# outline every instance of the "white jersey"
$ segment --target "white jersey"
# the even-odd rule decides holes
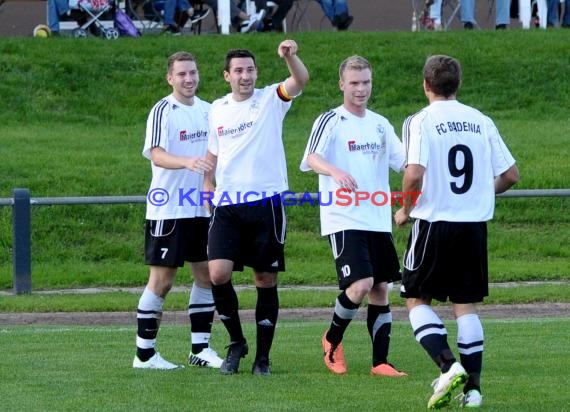
[[[147,120],[146,135],[143,154],[146,158],[151,159],[150,152],[152,148],[161,147],[167,152],[174,155],[194,157],[198,156],[202,157],[206,155],[207,147],[208,119],[210,104],[195,96],[193,106],[187,106],[176,100],[172,94],[158,101],[150,112]],[[200,198],[203,185],[203,175],[191,171],[187,169],[168,169],[156,166],[151,161],[152,179],[147,197],[146,219],[153,220],[176,219],[198,217],[208,217],[209,215]]]
[[[215,176],[216,186],[213,203],[217,205],[237,204],[269,197],[288,189],[287,171],[285,153],[282,138],[283,120],[291,105],[291,101],[285,101],[280,98],[277,91],[279,84],[274,84],[261,89],[255,89],[251,98],[237,103],[229,94],[213,102],[210,117],[210,126],[208,150],[218,158]]]
[[[354,194],[344,190],[339,197],[339,187],[330,176],[319,174],[319,183],[321,234],[324,236],[344,230],[360,230],[384,232],[392,232],[391,194],[389,183],[389,167],[398,172],[402,170],[405,159],[405,153],[402,144],[388,120],[375,112],[367,110],[364,117],[355,116],[341,106],[320,115],[314,123],[300,168],[303,172],[311,170],[307,163],[307,157],[311,154],[317,154],[330,163],[352,175],[359,187]],[[356,195],[363,199],[368,194],[369,198],[357,202]]]
[[[477,110],[455,100],[435,101],[419,112],[407,118],[403,126],[403,137],[407,155],[406,164],[416,164],[425,167],[422,192],[409,216],[427,221],[476,222],[489,221],[493,216],[495,200],[494,178],[509,169],[515,162],[492,120]]]

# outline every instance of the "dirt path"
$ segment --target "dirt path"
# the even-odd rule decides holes
[[[0,313],[0,325],[134,325],[136,321],[136,312],[84,312],[76,313],[68,312],[46,313]],[[562,317],[570,317],[570,303],[540,303],[538,304],[489,305],[480,305],[479,312],[483,319],[543,318]],[[332,313],[332,308],[308,308],[304,309],[281,309],[279,320],[302,320],[329,321]],[[163,324],[186,324],[188,320],[185,310],[174,312],[165,312],[163,318]],[[407,320],[406,308],[401,307],[392,307],[394,320]],[[452,319],[452,314],[449,306],[442,306],[435,309],[444,319]],[[251,323],[254,319],[254,310],[243,310],[239,312],[243,321]],[[357,319],[364,320],[366,311],[360,310]]]

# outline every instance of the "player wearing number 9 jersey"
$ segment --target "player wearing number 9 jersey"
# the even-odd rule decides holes
[[[513,166],[515,162],[492,120],[477,110],[454,99],[435,100],[425,108],[407,119],[403,128],[403,136],[405,144],[407,164],[419,165],[425,168],[422,187],[422,194],[418,197],[417,204],[410,213],[410,217],[431,222],[441,221],[456,222],[482,222],[490,220],[493,215],[495,200],[494,176],[499,176]]]
[[[404,206],[394,214],[397,225],[404,226],[410,217],[415,218],[404,259],[401,296],[405,298],[415,337],[440,369],[441,374],[433,386],[434,392],[428,403],[428,408],[439,408],[449,404],[453,390],[464,383],[462,401],[464,407],[479,407],[482,402],[480,382],[483,348],[483,329],[474,305],[488,295],[487,250],[487,235],[486,222],[492,218],[496,193],[504,192],[519,180],[519,176],[515,161],[502,139],[492,120],[477,110],[457,101],[456,97],[461,81],[461,68],[459,62],[450,56],[430,56],[423,67],[423,86],[430,105],[406,119],[403,128],[403,138],[406,151],[406,168],[403,181],[403,192],[422,191],[414,207],[408,195]],[[458,329],[457,340],[460,362],[457,362],[449,346],[445,326],[431,307],[432,299],[452,302]]]

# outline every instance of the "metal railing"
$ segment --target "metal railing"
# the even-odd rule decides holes
[[[15,188],[12,198],[0,198],[0,206],[12,206],[12,214],[13,245],[12,249],[13,265],[13,285],[15,294],[31,294],[31,281],[32,277],[31,262],[32,251],[31,244],[32,223],[31,218],[31,207],[38,205],[78,205],[101,204],[123,204],[146,203],[146,196],[105,196],[83,197],[46,197],[32,198],[29,189],[23,188]],[[533,189],[531,190],[510,190],[497,196],[506,198],[537,197],[570,197],[570,189]],[[298,193],[284,196],[285,199],[295,199],[300,200],[305,197],[307,193]],[[318,193],[310,193],[311,200],[318,201]]]

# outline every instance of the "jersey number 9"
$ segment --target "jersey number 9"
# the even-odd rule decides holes
[[[450,174],[454,177],[460,179],[463,175],[463,184],[460,186],[454,181],[450,183],[450,187],[453,193],[458,194],[466,193],[471,188],[473,177],[473,156],[468,146],[460,144],[452,147],[448,154],[448,163]],[[463,160],[461,168],[457,165],[461,160]],[[458,156],[461,152],[462,156]]]

